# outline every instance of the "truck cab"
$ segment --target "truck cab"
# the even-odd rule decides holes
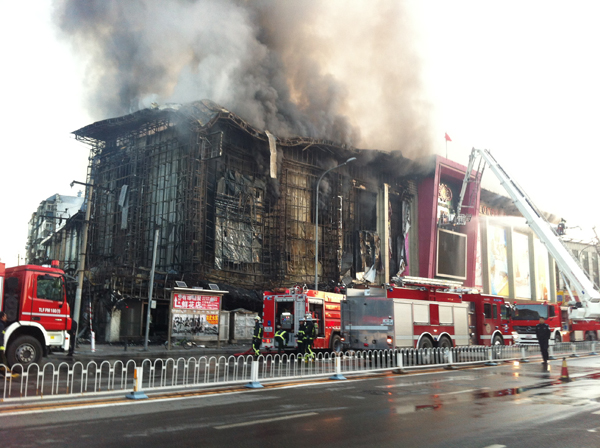
[[[513,340],[510,324],[510,320],[511,308],[502,297],[477,293],[467,293],[462,296],[464,302],[469,302],[469,321],[470,345],[510,345]]]
[[[33,363],[39,363],[43,355],[47,355],[50,347],[67,350],[70,342],[68,332],[71,327],[70,309],[67,300],[64,272],[58,268],[58,262],[53,262],[52,266],[23,265],[5,269],[4,263],[0,268],[0,275],[3,285],[3,290],[0,299],[0,309],[6,313],[8,321],[5,333],[5,343],[7,359],[10,365],[18,363],[24,366]]]
[[[563,326],[563,318],[561,308],[558,304],[549,304],[545,302],[526,302],[524,303],[515,303],[513,307],[512,316],[512,326],[514,341],[517,344],[537,344],[536,326],[539,322],[540,317],[544,318],[551,331],[551,341],[557,342],[568,341],[568,333]]]

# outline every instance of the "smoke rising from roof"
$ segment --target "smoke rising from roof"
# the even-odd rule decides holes
[[[283,137],[296,135],[328,139],[353,146],[401,151],[406,156],[429,154],[428,107],[420,97],[419,61],[411,46],[414,40],[406,2],[397,0],[368,1],[314,0],[279,1],[209,0],[129,0],[55,0],[55,20],[61,32],[86,65],[87,107],[92,117],[98,120],[130,113],[154,103],[189,102],[207,98],[227,108],[255,126]]]

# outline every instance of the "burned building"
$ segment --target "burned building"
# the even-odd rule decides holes
[[[262,290],[301,284],[315,286],[315,227],[319,233],[318,266],[320,289],[332,289],[355,280],[384,283],[399,272],[407,271],[407,234],[414,211],[411,202],[416,191],[416,183],[411,179],[414,163],[395,153],[355,149],[324,140],[301,137],[283,138],[252,126],[233,113],[207,100],[181,105],[170,105],[141,110],[126,116],[97,122],[74,132],[76,138],[91,147],[89,177],[93,187],[87,262],[90,292],[100,333],[116,307],[124,308],[125,316],[121,316],[121,334],[134,335],[141,331],[148,297],[148,282],[153,256],[155,229],[158,233],[154,295],[159,305],[152,311],[155,328],[160,331],[162,322],[166,323],[168,292],[178,280],[188,285],[208,288],[211,282],[230,293],[224,297],[224,309],[243,308],[260,310]],[[352,157],[357,160],[327,174],[320,183],[318,226],[315,226],[315,187],[321,174]]]

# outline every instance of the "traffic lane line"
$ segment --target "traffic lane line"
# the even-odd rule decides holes
[[[311,412],[309,413],[291,415],[266,419],[257,420],[226,425],[216,426],[213,428],[220,430],[224,429],[228,429],[238,427],[250,426],[260,424],[268,423],[305,417],[319,415],[317,412]]]

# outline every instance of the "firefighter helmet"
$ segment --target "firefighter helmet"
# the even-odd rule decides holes
[[[261,320],[260,316],[257,315],[257,317],[256,315],[254,319],[258,321]]]
[[[309,313],[308,312],[305,316],[305,319],[308,320],[312,320],[312,315]]]

